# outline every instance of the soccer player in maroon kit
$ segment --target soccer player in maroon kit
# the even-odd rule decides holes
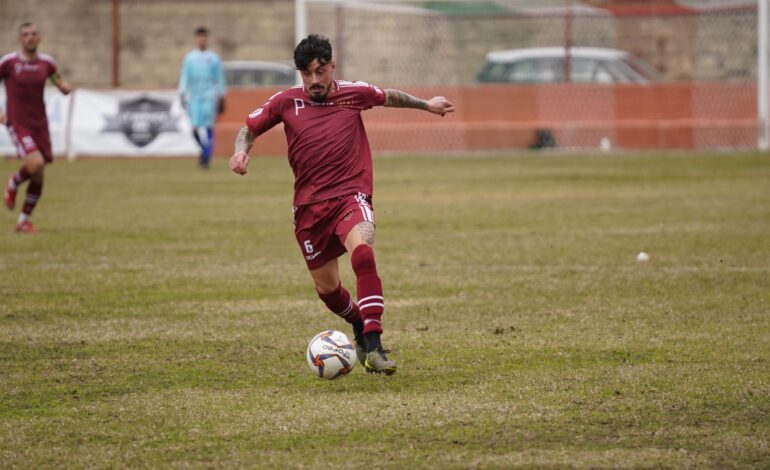
[[[329,40],[319,35],[311,35],[301,41],[294,51],[295,66],[300,72],[304,84],[276,94],[251,114],[236,138],[234,154],[230,161],[230,168],[240,175],[246,174],[250,158],[248,154],[256,138],[277,124],[283,122],[288,144],[289,161],[295,176],[293,210],[296,237],[319,296],[328,309],[352,325],[358,359],[368,372],[391,374],[396,372],[396,362],[387,358],[381,343],[382,324],[381,319],[384,309],[383,289],[377,272],[373,248],[375,229],[372,201],[372,167],[371,152],[361,116],[362,111],[378,106],[422,109],[441,116],[454,110],[454,105],[441,95],[426,101],[394,89],[383,90],[367,83],[333,80],[335,65]],[[351,253],[351,264],[356,277],[357,305],[340,282],[338,258],[347,251]]]
[[[23,161],[21,168],[9,178],[4,194],[4,203],[9,210],[13,210],[19,185],[25,181],[30,179],[23,206],[16,225],[16,232],[31,233],[36,231],[29,218],[42,193],[45,165],[53,161],[48,125],[43,96],[46,82],[49,78],[64,95],[68,94],[73,90],[61,77],[58,73],[56,64],[52,57],[36,51],[41,38],[36,25],[32,23],[23,23],[19,29],[19,40],[22,47],[21,51],[8,54],[0,58],[0,81],[5,80],[7,100],[7,114],[0,109],[0,124],[6,124],[16,146],[18,155]]]

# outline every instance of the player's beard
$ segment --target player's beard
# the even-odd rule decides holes
[[[318,103],[324,103],[329,93],[331,88],[331,84],[328,86],[330,87],[326,87],[325,91],[326,92],[321,95],[314,94],[313,91],[321,89],[322,90],[325,88],[321,86],[317,88],[311,88],[309,93],[311,101]]]

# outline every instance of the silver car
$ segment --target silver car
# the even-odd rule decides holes
[[[296,70],[290,65],[279,62],[257,61],[228,61],[223,63],[223,67],[227,86],[238,87],[281,86],[293,86],[296,82]]]
[[[503,83],[526,84],[571,82],[576,83],[647,83],[661,80],[661,75],[653,66],[641,59],[627,52],[615,49],[584,47],[569,47],[569,61],[567,66],[567,49],[563,47],[544,47],[496,51],[487,54],[485,63],[477,76],[477,83]],[[566,67],[569,67],[569,80],[564,80]]]

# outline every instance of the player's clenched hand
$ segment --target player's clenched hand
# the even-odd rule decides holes
[[[241,175],[245,175],[247,172],[247,167],[251,158],[244,152],[236,152],[231,158],[229,162],[230,169],[234,172]]]
[[[0,112],[0,124],[4,125],[7,124],[7,117],[5,113],[1,111]]]
[[[454,105],[450,102],[443,96],[437,96],[428,100],[428,111],[443,116],[447,113],[456,111]]]

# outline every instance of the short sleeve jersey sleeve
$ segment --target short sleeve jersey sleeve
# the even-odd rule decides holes
[[[50,77],[58,73],[58,71],[56,63],[52,58],[51,60],[47,60],[46,63],[47,63],[49,68],[48,77]]]
[[[261,135],[282,121],[282,103],[285,92],[282,91],[274,95],[266,101],[263,105],[252,112],[246,120],[246,124],[250,132],[256,136]]]
[[[45,78],[46,80],[52,77],[59,72],[57,66],[55,59],[51,56],[46,54],[39,54],[39,60],[44,64],[46,72],[45,73]]]
[[[3,57],[4,60],[0,60],[0,81],[7,79],[9,75],[10,66],[11,62],[7,57]]]
[[[364,82],[354,82],[358,91],[359,91],[362,102],[363,109],[370,109],[375,106],[383,106],[386,100],[386,94],[382,89],[374,85]]]

